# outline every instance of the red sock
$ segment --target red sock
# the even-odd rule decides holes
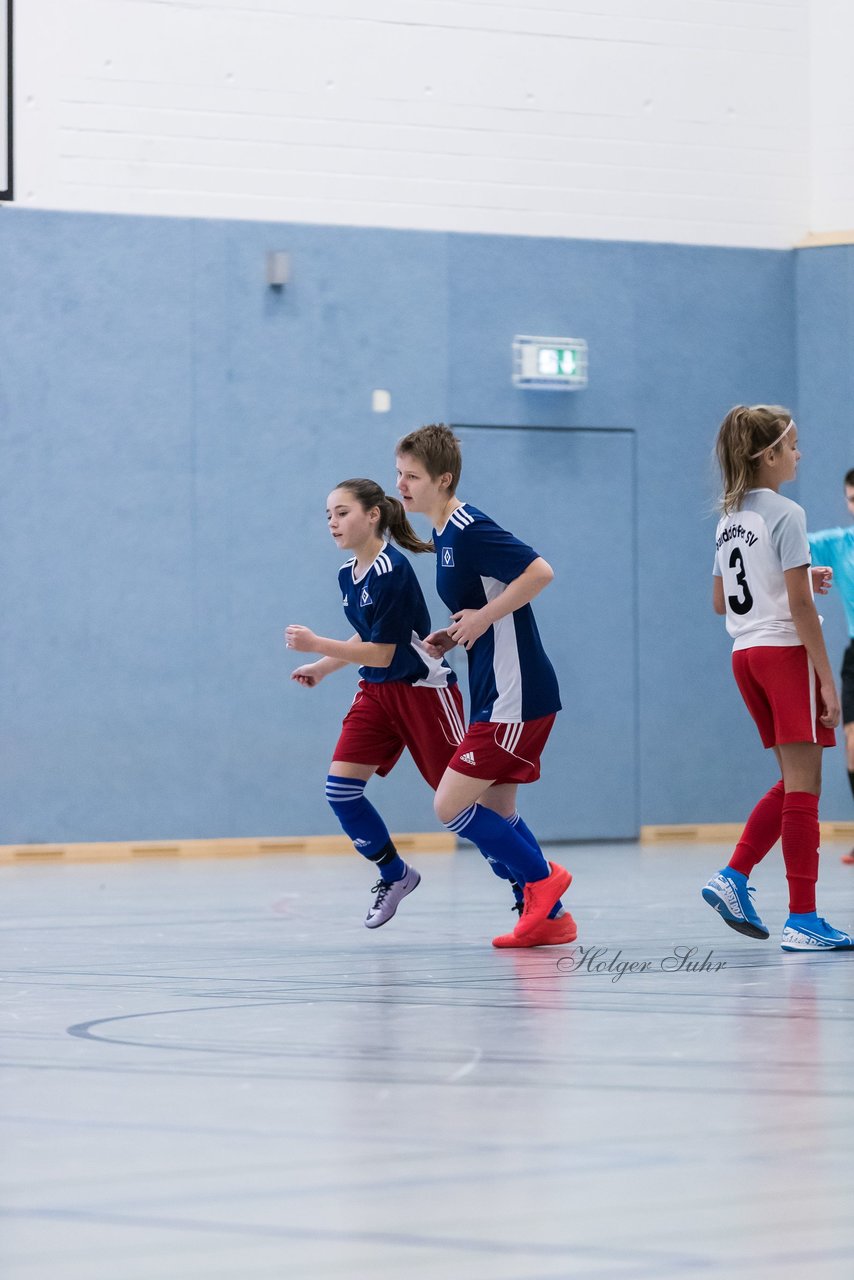
[[[818,871],[819,845],[818,797],[810,793],[790,792],[785,795],[782,823],[782,846],[790,899],[790,913],[802,915],[816,910],[815,891]]]
[[[749,877],[752,870],[766,855],[781,836],[785,793],[783,780],[782,779],[758,802],[751,814],[729,863],[731,868]]]

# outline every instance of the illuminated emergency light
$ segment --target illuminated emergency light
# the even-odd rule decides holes
[[[587,386],[587,343],[584,339],[568,338],[541,337],[518,335],[513,340],[513,385],[528,389],[559,390],[578,390]]]

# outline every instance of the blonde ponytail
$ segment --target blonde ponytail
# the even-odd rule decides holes
[[[740,508],[748,489],[753,488],[761,457],[769,448],[777,449],[792,422],[791,413],[781,405],[737,405],[727,414],[720,427],[715,446],[723,484],[719,507],[726,515]]]

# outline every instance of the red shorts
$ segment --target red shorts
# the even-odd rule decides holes
[[[373,683],[362,680],[354,700],[343,722],[342,731],[333,754],[334,761],[377,766],[378,775],[386,776],[397,762],[404,749],[408,748],[420,772],[431,787],[435,790],[453,754],[463,737],[465,720],[462,698],[457,684],[444,688],[415,686],[399,681]]]
[[[469,726],[462,741],[456,749],[449,765],[458,773],[500,783],[526,783],[536,781],[540,775],[540,757],[555,720],[555,714],[525,722],[475,722]]]
[[[760,646],[734,651],[732,657],[733,669],[740,692],[758,728],[765,748],[793,743],[813,742],[826,747],[835,745],[835,732],[821,724],[818,717],[822,710],[818,677],[803,645],[782,647]]]

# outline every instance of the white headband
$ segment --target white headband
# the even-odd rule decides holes
[[[775,448],[779,444],[792,428],[795,425],[793,420],[790,420],[787,426],[778,438],[770,444],[765,446],[757,452],[749,456],[749,460],[754,460],[758,458],[769,449]]]

